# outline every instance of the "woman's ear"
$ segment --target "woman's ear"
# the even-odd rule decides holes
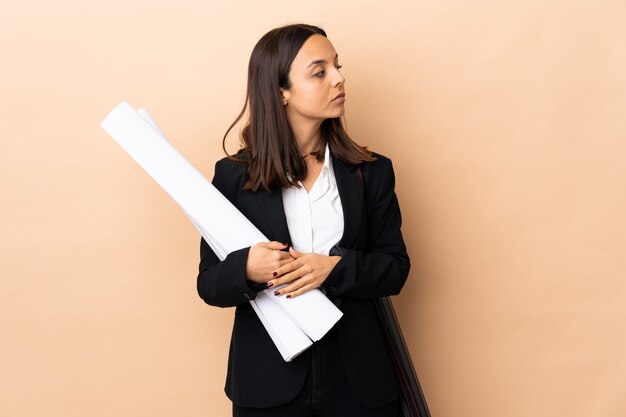
[[[289,90],[286,90],[282,88],[280,88],[280,89],[282,100],[283,105],[287,105],[290,94]]]

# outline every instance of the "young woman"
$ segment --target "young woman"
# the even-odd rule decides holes
[[[264,35],[254,48],[249,63],[246,105],[226,133],[223,140],[249,107],[249,118],[242,132],[242,150],[216,162],[213,183],[270,241],[232,252],[221,262],[202,238],[197,288],[200,297],[208,304],[223,307],[236,306],[225,391],[233,403],[233,416],[286,416],[396,417],[399,387],[373,300],[378,297],[398,294],[407,280],[410,264],[401,232],[401,215],[394,189],[394,172],[389,159],[356,144],[345,131],[342,122],[346,97],[345,81],[337,53],[322,28],[301,24],[278,27]],[[254,299],[258,291],[287,284],[274,293],[280,297],[295,297],[318,287],[343,311],[343,317],[323,338],[290,362],[284,361],[248,301]]]

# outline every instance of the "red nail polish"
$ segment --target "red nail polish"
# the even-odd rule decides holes
[[[275,296],[278,296],[279,295],[279,291],[277,289],[274,293]]]
[[[273,272],[273,276],[276,277],[277,276],[277,272]]]
[[[291,298],[291,294],[289,294],[285,297],[287,298]]]
[[[268,288],[270,288],[274,285],[273,284],[272,282],[268,282],[267,285]]]

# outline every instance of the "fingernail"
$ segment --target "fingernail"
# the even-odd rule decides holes
[[[291,298],[291,294],[287,294],[289,295],[286,295],[286,298]]]
[[[273,276],[276,277],[277,276],[277,272],[273,272]]]
[[[275,296],[278,296],[280,294],[278,290],[277,289],[274,293]]]
[[[267,285],[268,288],[271,288],[274,284],[272,282],[268,282]]]
[[[289,244],[285,243],[282,243],[283,246],[287,246]]]

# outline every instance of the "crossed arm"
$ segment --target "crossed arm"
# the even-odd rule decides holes
[[[269,287],[278,287],[283,284],[289,284],[277,290],[276,294],[295,297],[315,288],[324,287],[334,296],[349,296],[361,298],[370,298],[398,294],[406,281],[410,267],[409,259],[400,229],[402,223],[400,211],[394,188],[395,180],[391,161],[385,158],[382,162],[381,172],[377,176],[378,186],[370,198],[367,216],[368,238],[368,248],[364,251],[348,248],[335,248],[342,256],[329,256],[312,253],[300,253],[280,242],[261,242],[249,247],[233,252],[220,262],[206,242],[201,238],[201,259],[197,283],[198,293],[206,303],[223,307],[240,305],[256,297],[256,292]],[[219,167],[216,163],[216,173],[213,183],[222,192]]]

